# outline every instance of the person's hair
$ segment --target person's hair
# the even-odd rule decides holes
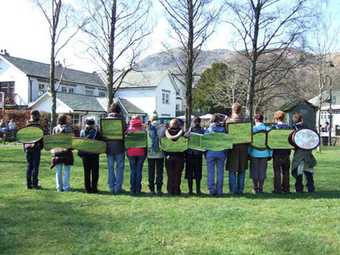
[[[210,121],[210,123],[218,123],[220,120],[220,116],[216,114],[212,114]]]
[[[280,121],[284,121],[285,117],[285,113],[282,111],[276,111],[274,114],[274,121],[278,121],[276,120]]]
[[[95,124],[95,120],[91,118],[90,119],[86,119],[86,125],[90,126],[94,126]]]
[[[293,122],[296,123],[301,122],[303,119],[302,114],[301,114],[297,112],[295,112],[292,117]]]
[[[116,102],[115,102],[111,104],[110,107],[110,112],[113,113],[120,113],[121,111],[119,104]]]
[[[237,103],[234,103],[232,106],[232,112],[238,114],[240,114],[242,109],[242,108],[241,104]]]
[[[63,125],[65,125],[67,123],[68,117],[66,114],[61,114],[63,115],[58,116],[58,124]]]
[[[151,115],[149,119],[149,121],[152,121],[150,122],[158,120],[158,116],[156,115]]]
[[[254,119],[259,122],[263,122],[264,118],[264,116],[260,113],[256,113]]]
[[[169,124],[169,128],[178,128],[179,127],[179,123],[178,119],[175,118],[171,120]]]
[[[38,110],[35,110],[31,111],[31,116],[33,121],[38,121],[40,118],[40,112]]]
[[[197,116],[198,117],[195,117],[193,118],[192,123],[201,123],[201,118]]]

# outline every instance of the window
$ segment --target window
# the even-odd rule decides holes
[[[73,114],[72,117],[72,121],[73,125],[78,125],[80,122],[80,115],[78,114]]]
[[[180,105],[178,104],[176,104],[176,111],[179,111],[180,109]]]
[[[67,88],[65,87],[61,87],[61,91],[64,93],[67,93]]]
[[[92,96],[94,95],[94,89],[92,89],[86,88],[85,91],[85,95]]]
[[[332,104],[336,104],[336,96],[332,96]]]
[[[39,96],[43,94],[47,91],[47,86],[45,84],[41,83],[39,83],[39,91],[38,89],[39,93],[38,91]]]
[[[85,86],[85,95],[89,96],[93,96],[96,94],[94,92],[95,88],[90,86]]]
[[[68,93],[73,94],[74,92],[74,88],[69,88],[68,91]]]
[[[99,91],[99,97],[105,97],[106,95],[107,94],[103,91]]]
[[[3,92],[4,94],[5,104],[14,104],[15,102],[14,85],[16,84],[13,82],[0,82],[0,92]]]
[[[162,90],[162,104],[170,104],[170,91],[164,90]]]

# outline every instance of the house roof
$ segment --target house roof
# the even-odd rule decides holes
[[[166,77],[169,75],[168,71],[150,71],[146,72],[134,71],[130,71],[126,76],[123,82],[120,87],[121,88],[126,88],[147,87],[154,87],[158,86],[161,81]]]
[[[72,94],[59,92],[57,94],[57,100],[61,102],[67,106],[75,112],[106,112],[107,98],[101,97],[89,96],[76,94]],[[126,99],[121,99],[120,97],[119,101],[122,106],[127,112],[129,114],[146,114],[145,112],[136,106]],[[39,102],[45,98],[50,97],[50,93],[45,93],[34,102],[29,105],[30,109]]]
[[[281,110],[285,112],[287,112],[291,110],[293,108],[300,104],[305,104],[309,105],[314,108],[316,108],[318,107],[308,101],[304,99],[296,99],[294,100],[293,100],[287,103],[280,107]]]
[[[105,108],[103,108],[101,104],[97,101],[98,97],[82,95],[65,93],[57,93],[57,99],[61,100],[61,101],[75,111],[79,111],[100,112],[105,112]]]
[[[145,112],[136,106],[126,99],[122,98],[119,98],[119,100],[126,111],[130,114],[146,114]]]
[[[1,55],[2,57],[15,66],[27,75],[29,76],[45,78],[49,79],[49,71],[50,65],[48,64],[30,60],[14,57],[7,55]],[[68,82],[96,86],[103,87],[105,86],[103,82],[97,74],[98,73],[90,73],[73,69],[66,68],[63,74],[63,78],[61,79],[65,82]],[[60,77],[64,67],[60,66],[61,65],[56,65],[56,80]]]

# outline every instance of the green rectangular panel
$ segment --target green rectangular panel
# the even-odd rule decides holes
[[[261,132],[255,133],[253,135],[253,141],[251,145],[256,148],[262,150],[263,150],[267,149],[267,145],[266,141],[267,137],[267,132],[263,131],[265,132]]]
[[[228,123],[228,125],[227,127],[229,136],[232,138],[234,144],[250,143],[251,141],[251,123],[249,122],[245,122],[243,123]]]
[[[170,152],[183,152],[187,150],[188,148],[188,139],[184,137],[180,137],[177,141],[174,141],[165,137],[161,139],[160,146],[163,151]]]
[[[91,139],[83,138],[73,138],[72,141],[72,148],[77,150],[80,151],[90,153],[98,154],[105,153],[106,151],[106,144],[105,142]]]
[[[17,135],[17,140],[22,143],[33,143],[38,141],[43,138],[43,130],[37,127],[25,127],[27,128],[23,128],[18,131],[16,137]]]
[[[101,122],[101,130],[103,138],[109,140],[123,140],[123,122],[122,120],[114,119],[106,118],[108,119],[102,119]]]
[[[233,141],[230,136],[225,133],[211,133],[209,134],[205,134],[202,139],[203,146],[206,150],[217,151],[221,151],[227,149],[231,149],[233,145]]]
[[[47,136],[44,136],[44,148],[49,151],[53,149],[60,148],[68,149],[72,148],[72,140],[73,134],[69,134],[61,133],[60,134],[56,134]]]
[[[272,149],[293,149],[293,146],[289,143],[288,138],[289,140],[289,136],[293,131],[294,130],[280,129],[272,129],[268,134],[268,147],[270,147]]]
[[[205,149],[203,145],[203,136],[202,134],[192,133],[191,134],[188,143],[188,147],[191,149],[201,151],[205,151]]]
[[[147,146],[147,139],[146,132],[142,131],[143,132],[138,132],[128,133],[126,137],[125,138],[125,147],[128,148],[146,148]]]

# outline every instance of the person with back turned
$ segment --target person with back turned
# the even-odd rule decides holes
[[[41,186],[39,184],[39,169],[40,163],[41,151],[43,147],[43,139],[40,139],[40,140],[34,143],[27,143],[23,145],[26,156],[27,166],[26,176],[27,178],[27,188],[30,189],[34,188],[35,189],[41,189]],[[41,128],[40,119],[40,112],[34,109],[31,113],[30,119],[27,124],[26,127],[34,127]]]

